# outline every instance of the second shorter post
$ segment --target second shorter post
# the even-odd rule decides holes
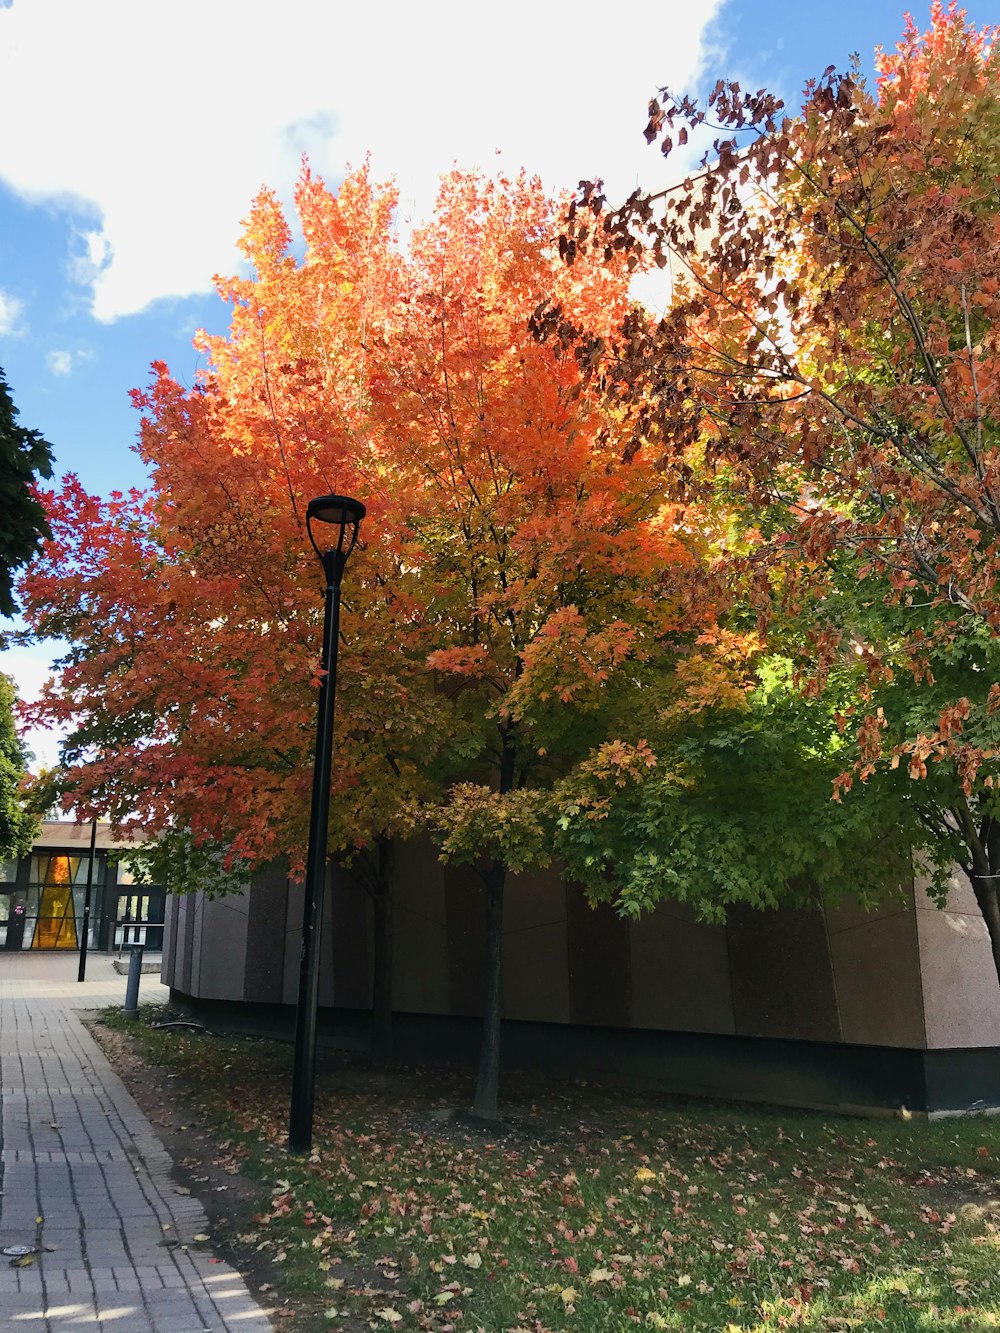
[[[132,944],[130,951],[130,957],[124,1008],[124,1015],[132,1019],[138,1015],[138,1005],[139,989],[144,949],[143,944]]]

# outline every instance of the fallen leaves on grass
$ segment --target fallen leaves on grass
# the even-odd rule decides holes
[[[231,1085],[191,1043],[192,1067],[178,1069],[222,1128],[220,1153],[266,1180],[269,1200],[243,1241],[268,1251],[287,1280],[337,1296],[326,1317],[427,1333],[495,1328],[530,1333],[633,1328],[769,1333],[793,1327],[911,1329],[933,1308],[942,1331],[994,1326],[1000,1315],[1000,1285],[992,1258],[1000,1244],[995,1218],[985,1210],[960,1214],[963,1190],[998,1192],[992,1164],[997,1154],[994,1127],[838,1121],[817,1116],[681,1106],[601,1093],[532,1088],[511,1124],[488,1131],[431,1115],[440,1104],[461,1104],[465,1092],[450,1076],[401,1074],[379,1087],[358,1075],[349,1089],[320,1087],[312,1158],[291,1163],[285,1150],[287,1053],[255,1045],[254,1099],[232,1097]]]

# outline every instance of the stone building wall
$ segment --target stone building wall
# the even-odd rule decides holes
[[[903,898],[870,913],[848,903],[825,911],[794,909],[763,913],[747,908],[732,909],[726,926],[701,924],[688,906],[665,903],[639,921],[624,921],[609,907],[590,908],[579,889],[548,872],[509,877],[504,922],[505,1013],[508,1019],[602,1027],[662,1030],[909,1048],[1000,1046],[1000,1013],[988,942],[967,883],[957,881],[947,912],[931,906],[918,883]],[[259,874],[248,894],[213,900],[198,895],[173,897],[165,946],[164,979],[181,993],[200,999],[295,1003],[303,890],[277,870]],[[479,1015],[483,948],[483,893],[475,873],[462,866],[442,866],[427,846],[405,846],[399,855],[395,923],[394,982],[396,1009],[403,1013],[473,1017]],[[348,874],[332,871],[322,945],[321,1005],[367,1009],[371,994],[372,921],[367,896]]]
[[[990,945],[966,880],[957,876],[946,911],[934,908],[917,879],[896,900],[868,913],[849,903],[825,910],[730,911],[725,925],[704,924],[683,904],[665,903],[637,922],[621,920],[610,907],[589,908],[579,888],[550,873],[509,877],[504,920],[505,1061],[568,1073],[636,1082],[670,1091],[868,1112],[910,1108],[936,1115],[1000,1106],[1000,1018]],[[394,993],[398,1045],[406,1059],[474,1059],[478,1041],[484,928],[483,891],[474,872],[440,864],[429,847],[414,843],[398,850],[395,910]],[[274,870],[258,875],[247,894],[215,900],[179,894],[170,900],[162,976],[177,994],[201,1006],[290,1021],[297,994],[303,890]],[[372,914],[366,894],[350,875],[335,869],[330,875],[321,950],[320,1004],[341,1039],[365,1042],[372,984]]]

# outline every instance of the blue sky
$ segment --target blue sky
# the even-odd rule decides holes
[[[224,331],[227,311],[211,292],[211,274],[236,271],[239,225],[257,188],[266,183],[287,197],[304,151],[329,182],[370,150],[376,175],[399,178],[405,214],[428,212],[438,174],[453,164],[537,170],[552,187],[600,173],[613,193],[664,180],[664,168],[642,141],[645,101],[659,83],[697,91],[721,77],[780,92],[793,106],[805,80],[857,52],[869,71],[876,43],[891,47],[902,33],[903,9],[893,0],[841,0],[834,4],[768,0],[664,0],[616,20],[604,4],[562,5],[550,0],[390,0],[366,8],[340,0],[285,0],[279,9],[256,0],[174,0],[168,7],[118,0],[0,0],[0,361],[25,425],[40,429],[55,447],[57,470],[76,472],[88,488],[101,493],[144,483],[133,448],[138,424],[127,391],[147,382],[150,361],[164,359],[180,381],[192,383],[200,362],[190,343],[196,328]],[[52,654],[42,647],[0,655],[0,664],[31,694]],[[968,12],[985,23],[993,6],[975,0]],[[927,4],[913,11],[925,26]]]

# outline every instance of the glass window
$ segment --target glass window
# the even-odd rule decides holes
[[[82,855],[45,854],[32,857],[30,869],[30,883],[37,886],[52,885],[86,885],[90,857],[89,853]],[[106,854],[99,852],[95,854],[93,883],[103,884],[106,864]]]
[[[0,882],[9,883],[13,883],[16,881],[17,869],[17,861],[13,860],[0,862]]]
[[[76,858],[70,858],[74,864],[73,877],[74,884],[85,886],[87,882],[90,858],[89,853]],[[93,884],[103,883],[106,858],[102,853],[96,853],[94,859]]]

